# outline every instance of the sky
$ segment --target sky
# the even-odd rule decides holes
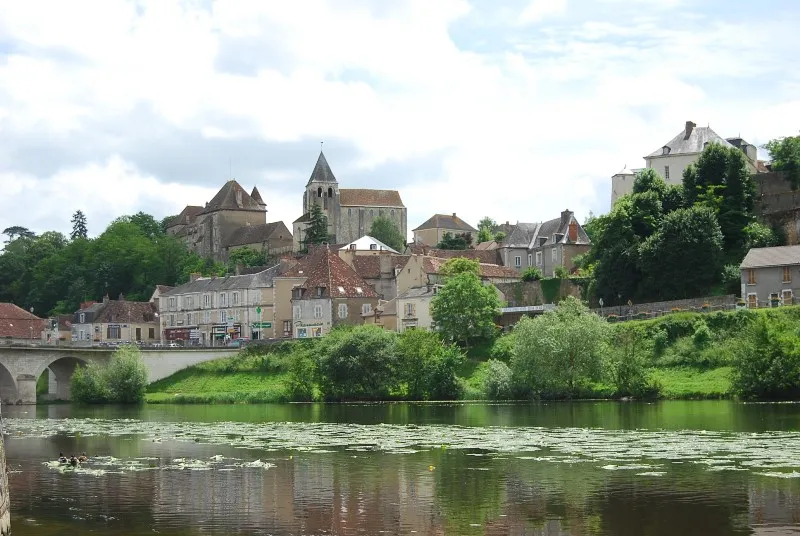
[[[800,70],[795,66],[800,45],[800,3],[793,0],[703,0],[300,0],[296,1],[160,0],[0,1],[0,229],[17,225],[39,232],[54,230],[69,234],[73,212],[84,211],[92,237],[118,216],[144,211],[159,218],[178,213],[186,204],[203,205],[232,176],[248,190],[256,184],[268,206],[267,220],[290,223],[301,215],[302,193],[323,144],[325,155],[342,188],[397,188],[408,210],[409,230],[436,213],[455,213],[474,225],[486,215],[500,222],[548,220],[569,208],[580,218],[609,211],[611,176],[624,167],[643,167],[643,157],[675,136],[689,119],[726,137],[739,136],[756,145],[800,131]]]

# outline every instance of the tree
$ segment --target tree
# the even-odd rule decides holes
[[[772,160],[771,165],[773,170],[784,172],[787,180],[791,183],[794,190],[800,187],[800,135],[798,136],[777,138],[770,141],[763,146],[769,151]]]
[[[317,245],[329,242],[328,225],[327,218],[319,205],[314,203],[309,215],[309,223],[305,233],[305,237],[302,243],[307,247],[310,245]]]
[[[34,233],[25,227],[19,226],[12,226],[3,230],[2,234],[8,235],[8,239],[4,242],[7,244],[19,238],[24,238],[31,239],[35,237],[35,233]]]
[[[257,266],[264,266],[266,259],[264,253],[247,246],[238,248],[230,252],[228,263],[230,269],[235,269],[237,265],[248,267]]]
[[[369,235],[385,244],[391,248],[401,253],[405,252],[406,241],[393,221],[383,216],[379,216],[373,220],[371,225]]]
[[[490,285],[485,287],[476,273],[462,272],[448,278],[444,285],[434,296],[431,301],[431,315],[436,324],[437,328],[447,340],[469,345],[470,340],[492,338],[495,333],[494,317],[499,314],[500,304],[495,288]]]
[[[743,343],[737,345],[732,363],[733,367],[732,382],[734,391],[743,397],[770,398],[785,398],[796,399],[800,394],[800,340],[796,333],[796,327],[785,320],[759,315],[748,329],[748,336],[742,338]]]
[[[642,271],[646,276],[651,298],[669,300],[706,295],[720,278],[723,261],[723,236],[713,211],[709,207],[695,206],[691,208],[677,210],[667,215],[658,231],[640,245],[640,260]]]
[[[494,220],[488,216],[486,216],[479,221],[478,226],[478,231],[477,241],[478,243],[490,241],[494,239],[495,235],[494,230],[497,225],[495,220]]]
[[[123,217],[123,219],[137,226],[142,232],[146,236],[151,239],[154,239],[164,234],[161,223],[152,216],[141,211],[131,216]]]
[[[526,317],[519,321],[514,330],[516,344],[511,366],[515,381],[520,386],[538,396],[574,396],[587,382],[600,378],[603,346],[609,333],[609,327],[605,320],[593,313],[577,299],[570,296],[563,300],[556,309],[533,319]]]
[[[448,277],[462,273],[470,273],[480,277],[480,265],[478,261],[462,257],[456,257],[449,260],[443,264],[440,270],[441,275]]]
[[[439,249],[452,250],[463,250],[467,249],[468,245],[466,238],[462,234],[454,235],[448,232],[445,232],[440,242],[435,247]]]
[[[397,347],[400,359],[400,369],[408,390],[409,399],[420,400],[440,400],[457,398],[461,389],[456,372],[464,361],[464,357],[460,350],[452,345],[444,344],[438,333],[421,330],[406,330],[398,338]]]
[[[72,217],[71,221],[72,225],[72,231],[70,235],[70,240],[83,239],[87,239],[87,224],[86,217],[81,210],[77,210]]]
[[[71,382],[71,394],[76,401],[83,403],[123,403],[130,404],[143,402],[147,385],[147,370],[138,348],[134,346],[126,345],[115,351],[108,364],[104,365],[93,363],[85,367],[79,367],[75,370]]]

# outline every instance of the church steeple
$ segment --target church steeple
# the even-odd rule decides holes
[[[255,185],[250,195],[252,199],[262,207],[266,207],[266,203],[263,200],[256,186]]]
[[[307,183],[308,186],[315,182],[338,183],[322,151],[321,150],[318,159],[310,177]]]

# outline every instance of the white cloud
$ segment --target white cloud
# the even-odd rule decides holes
[[[371,187],[370,180],[355,185],[344,170],[379,170],[381,165],[436,158],[434,165],[417,171],[426,181],[395,184],[409,208],[409,229],[436,212],[457,212],[472,223],[487,214],[504,221],[549,219],[566,207],[582,216],[608,208],[610,174],[623,166],[638,167],[643,156],[673,136],[688,119],[710,124],[722,135],[740,134],[754,143],[797,132],[799,74],[779,64],[800,44],[791,17],[755,21],[726,19],[719,12],[707,21],[701,11],[672,10],[678,2],[620,4],[588,16],[580,3],[532,1],[515,21],[480,29],[483,34],[464,37],[453,29],[481,15],[463,0],[385,2],[212,2],[210,11],[193,2],[100,0],[65,4],[35,1],[0,4],[0,32],[13,47],[0,64],[0,125],[7,139],[74,142],[72,157],[29,150],[24,158],[10,147],[0,147],[0,177],[6,189],[0,203],[0,228],[11,225],[68,230],[69,215],[79,207],[87,212],[94,233],[117,215],[144,210],[160,217],[209,200],[227,177],[208,187],[179,183],[166,172],[154,175],[140,161],[119,157],[118,145],[137,144],[171,161],[161,131],[228,144],[258,138],[265,147],[308,141],[311,156],[319,140],[338,140],[358,151],[353,160],[334,170],[343,187]],[[256,183],[269,204],[269,217],[291,223],[299,214],[301,193],[314,162],[313,155],[289,171],[276,164],[254,176],[237,176],[247,189]],[[152,136],[133,137],[129,114],[144,107],[166,124],[152,124]],[[98,125],[104,125],[102,154],[86,156],[79,150]],[[209,169],[228,168],[199,149],[193,158]],[[294,195],[272,192],[267,184],[284,186],[294,179]],[[35,171],[39,160],[51,163],[55,172]],[[233,60],[246,61],[247,69],[224,68]],[[342,158],[325,150],[334,163]]]

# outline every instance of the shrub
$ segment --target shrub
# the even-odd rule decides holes
[[[701,321],[697,323],[695,330],[692,336],[692,340],[695,347],[700,350],[707,348],[710,344],[712,339],[712,334],[707,324]]]
[[[788,322],[776,319],[768,319],[766,315],[761,315],[753,324],[734,355],[732,381],[734,390],[743,397],[770,398],[793,398],[800,395],[800,340],[792,325]]]
[[[290,397],[294,400],[301,401],[310,401],[314,399],[316,385],[316,381],[318,374],[317,362],[313,357],[311,351],[312,347],[317,345],[311,343],[301,345],[298,344],[293,354],[288,369],[287,389]]]
[[[490,359],[486,364],[486,370],[484,371],[482,385],[484,393],[488,398],[496,400],[510,398],[512,393],[512,371],[504,362],[494,359]]]
[[[444,344],[438,333],[421,330],[407,330],[398,337],[397,348],[400,361],[401,379],[406,383],[409,397],[416,400],[429,399],[456,399],[462,391],[461,385],[456,374],[463,362],[464,356],[458,348],[450,344]]]
[[[84,403],[138,403],[144,400],[147,383],[147,370],[140,353],[139,349],[133,346],[123,346],[113,353],[110,362],[106,365],[91,364],[86,367],[80,367],[76,369],[71,381],[71,393],[74,400]]]
[[[630,329],[621,329],[615,332],[611,340],[611,347],[607,350],[605,364],[606,375],[615,388],[615,395],[620,396],[655,397],[660,393],[660,386],[651,379],[649,366],[647,358],[648,351],[646,338],[643,331],[638,326]]]
[[[532,266],[527,268],[522,272],[521,277],[522,281],[529,282],[536,281],[540,280],[543,276],[541,271],[538,267]]]
[[[506,363],[510,363],[514,354],[515,340],[513,333],[510,333],[496,339],[493,343],[489,351],[489,358]]]
[[[569,277],[569,272],[567,268],[563,266],[556,266],[554,270],[554,277],[557,279],[565,279]]]
[[[662,328],[658,328],[652,335],[653,345],[653,351],[655,356],[659,357],[663,355],[669,344],[669,337],[666,331]]]
[[[103,403],[109,401],[109,393],[103,377],[103,371],[102,366],[93,362],[85,367],[77,367],[73,374],[70,387],[72,399],[78,402],[90,404]]]

